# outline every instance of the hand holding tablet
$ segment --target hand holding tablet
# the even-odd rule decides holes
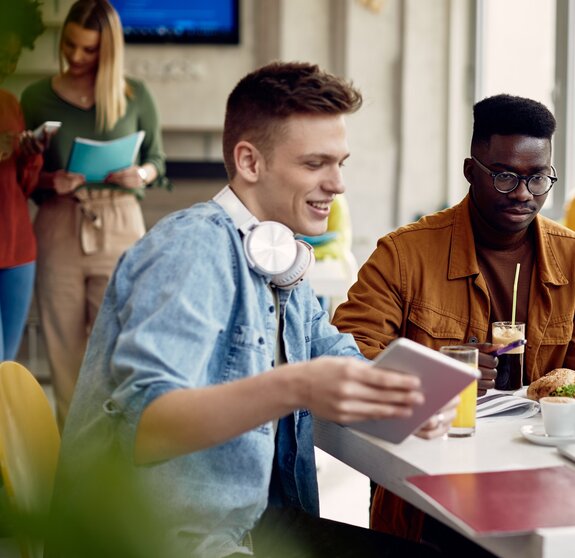
[[[374,366],[402,373],[411,374],[420,378],[422,391],[425,398],[425,404],[413,408],[411,417],[395,418],[358,422],[348,425],[352,428],[394,443],[399,443],[415,432],[463,390],[468,385],[479,377],[479,372],[465,364],[406,338],[398,338],[390,343],[386,349],[374,360]]]

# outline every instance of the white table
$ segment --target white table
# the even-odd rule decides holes
[[[401,444],[395,445],[330,422],[315,419],[315,442],[316,446],[382,485],[437,519],[448,525],[498,556],[505,558],[573,558],[575,554],[575,528],[540,529],[528,534],[472,537],[457,526],[442,510],[426,500],[404,482],[405,477],[418,474],[432,474],[491,471],[563,465],[570,463],[552,447],[534,445],[523,438],[519,431],[521,424],[539,424],[542,419],[538,416],[530,419],[479,422],[475,436],[461,439],[445,438],[428,441],[411,436]],[[552,505],[543,501],[541,505]]]

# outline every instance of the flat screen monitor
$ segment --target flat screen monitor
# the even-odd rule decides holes
[[[111,0],[120,17],[123,25],[125,41],[130,43],[228,44],[239,44],[239,0]]]

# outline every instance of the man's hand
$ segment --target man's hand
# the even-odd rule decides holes
[[[436,414],[427,421],[415,434],[417,436],[424,439],[432,439],[444,435],[448,431],[450,426],[456,415],[456,408],[460,399],[458,395],[450,401]]]
[[[139,423],[134,455],[136,462],[140,464],[157,462],[217,445],[273,419],[287,415],[295,409],[308,408],[316,416],[340,423],[348,424],[356,421],[411,416],[413,407],[424,402],[419,378],[374,367],[368,362],[352,357],[320,357],[312,360],[282,365],[265,373],[231,382],[199,388],[175,389],[156,398],[143,412]],[[256,392],[266,396],[253,398]]]
[[[333,421],[346,424],[357,421],[395,417],[409,417],[412,413],[412,408],[425,402],[420,389],[420,380],[416,377],[374,367],[369,363],[352,357],[322,357],[301,364],[300,383],[304,388],[302,395],[304,406],[310,409],[314,415]]]
[[[481,374],[481,379],[478,380],[478,396],[485,395],[486,391],[495,387],[495,379],[497,375],[498,358],[488,354],[504,345],[499,344],[481,343],[470,344],[465,345],[479,350],[479,358],[478,367]]]

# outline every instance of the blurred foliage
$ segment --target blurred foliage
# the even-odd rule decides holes
[[[74,469],[74,475],[66,479],[60,471],[53,504],[50,514],[21,514],[11,509],[6,501],[0,502],[0,513],[1,531],[11,534],[30,548],[38,547],[38,541],[45,541],[44,558],[171,558],[175,556],[166,547],[165,530],[162,526],[162,513],[152,505],[131,469],[118,460],[112,459],[85,467]],[[33,552],[32,556],[42,556]]]

